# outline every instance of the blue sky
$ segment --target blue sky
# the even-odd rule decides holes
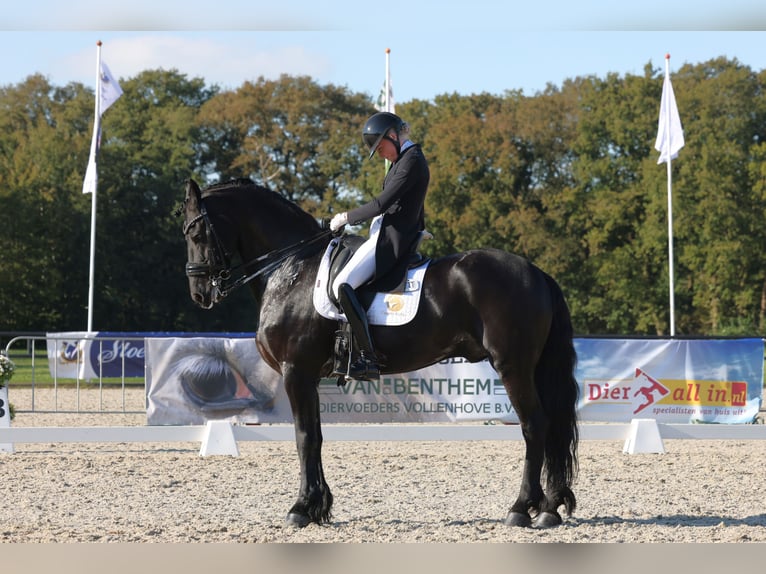
[[[766,69],[766,4],[761,0],[664,0],[646,0],[638,6],[606,0],[579,3],[557,0],[518,2],[491,0],[393,0],[378,3],[347,0],[209,0],[205,2],[174,0],[135,0],[125,5],[111,6],[102,0],[31,0],[6,6],[0,25],[0,49],[4,55],[0,73],[0,86],[19,83],[32,73],[44,73],[56,86],[76,81],[95,86],[96,41],[103,41],[102,57],[117,78],[132,77],[145,69],[173,69],[230,89],[261,76],[272,79],[282,74],[309,75],[321,84],[331,83],[377,96],[385,76],[385,48],[390,48],[391,77],[396,102],[431,98],[440,94],[503,93],[508,90],[522,90],[527,96],[576,76],[642,74],[646,63],[663,70],[665,53],[671,53],[671,73],[687,62],[696,64],[720,56],[734,58],[756,71]]]

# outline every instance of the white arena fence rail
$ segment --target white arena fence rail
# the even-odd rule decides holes
[[[165,426],[0,427],[0,452],[14,452],[14,443],[200,443],[199,456],[239,454],[238,443],[242,441],[294,441],[294,427],[290,424],[235,424],[225,421],[209,421],[203,425]],[[127,408],[125,401],[126,386],[141,384],[125,376],[124,357],[120,377],[106,378],[100,375],[94,380],[87,381],[63,382],[54,368],[52,383],[38,383],[40,376],[35,377],[35,369],[49,368],[47,358],[47,341],[56,337],[20,336],[11,339],[6,348],[6,354],[13,357],[12,347],[23,345],[32,358],[32,381],[24,381],[32,386],[32,402],[29,408],[16,410],[21,413],[64,413],[141,414],[144,410]],[[598,423],[580,422],[580,440],[622,441],[624,453],[664,453],[664,439],[732,440],[766,440],[766,425],[762,414],[756,424],[691,424],[659,423],[653,419],[635,419],[625,423]],[[523,440],[520,426],[515,424],[466,423],[408,424],[378,423],[344,424],[323,424],[323,437],[329,441],[434,441]],[[76,392],[76,410],[37,409],[34,400],[36,384],[53,387],[54,401],[59,392]],[[103,408],[103,394],[96,409],[82,409],[79,400],[81,388],[98,389],[100,395],[107,386],[122,390],[122,408],[109,410]],[[46,349],[46,359],[36,361],[36,353],[43,344]],[[117,340],[139,340],[139,337],[103,338],[102,342]]]
[[[200,456],[219,455],[239,455],[238,443],[242,441],[294,441],[294,426],[287,424],[259,425],[241,425],[223,421],[210,421],[204,425],[174,426],[96,427],[20,427],[0,428],[0,451],[13,452],[15,443],[168,443],[183,442],[200,443]],[[766,440],[766,425],[705,425],[658,423],[653,419],[635,419],[629,423],[582,423],[579,428],[581,440],[623,441],[623,452],[631,454],[665,452],[663,441],[667,439],[742,440]],[[326,441],[433,441],[524,440],[519,425],[442,424],[429,425],[375,424],[323,424],[323,436]]]

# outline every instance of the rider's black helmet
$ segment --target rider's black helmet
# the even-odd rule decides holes
[[[368,148],[370,153],[368,159],[372,158],[380,143],[389,131],[393,129],[398,135],[404,124],[403,120],[398,116],[392,113],[386,112],[379,112],[370,117],[365,124],[363,131],[363,139]]]

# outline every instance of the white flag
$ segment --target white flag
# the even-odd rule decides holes
[[[676,102],[671,82],[668,74],[666,73],[663,85],[659,118],[657,138],[655,144],[655,149],[660,152],[658,164],[665,162],[678,156],[678,152],[685,144],[682,127]]]
[[[101,69],[100,86],[100,97],[101,101],[100,112],[102,114],[123,94],[123,91],[118,83],[111,73],[107,65],[102,60],[100,64]]]
[[[381,88],[380,93],[376,102],[375,107],[379,112],[386,112],[395,113],[395,107],[392,86],[389,80],[388,85],[388,95],[386,98],[386,82],[384,82]]]
[[[100,61],[100,71],[97,88],[99,101],[98,116],[95,121],[90,153],[89,159],[83,184],[83,193],[92,193],[96,190],[97,184],[97,158],[101,141],[101,130],[100,119],[103,113],[124,93],[117,81],[112,75],[107,65],[102,61]]]
[[[83,193],[85,194],[94,192],[97,185],[97,174],[95,153],[91,152],[87,167],[83,185]]]

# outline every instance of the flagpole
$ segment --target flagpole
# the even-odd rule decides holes
[[[673,242],[673,223],[672,200],[672,176],[671,163],[672,149],[671,113],[667,113],[666,117],[667,151],[668,149],[667,166],[667,183],[668,205],[668,242],[669,264],[669,293],[670,315],[670,336],[675,337],[675,320],[674,297],[674,265]],[[670,53],[665,55],[665,72],[666,78],[669,78],[669,65]]]
[[[391,102],[390,68],[390,48],[386,48],[385,52],[386,56],[385,61],[385,71],[384,102],[384,109],[386,112],[393,113]],[[391,163],[388,159],[384,159],[384,173],[387,174],[390,168]]]
[[[89,278],[87,328],[88,335],[93,332],[94,281],[95,257],[95,249],[97,193],[97,170],[94,169],[94,177],[92,193],[90,245]],[[93,162],[95,169],[96,156],[100,131],[101,105],[101,47],[102,43],[99,39],[97,43],[96,78],[95,105],[95,116],[89,163]]]
[[[390,48],[386,48],[385,81],[385,112],[392,112],[391,105],[390,97],[391,93],[390,78]]]

